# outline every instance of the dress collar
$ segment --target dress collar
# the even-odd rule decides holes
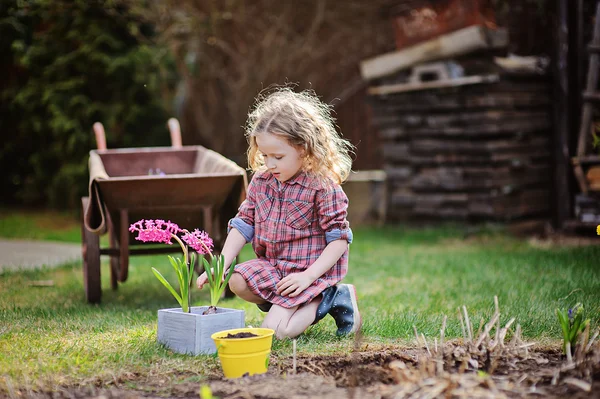
[[[315,185],[316,179],[307,173],[303,171],[292,178],[283,183],[279,183],[284,186],[289,185],[297,184],[307,188]],[[261,171],[256,174],[256,177],[264,180],[275,189],[279,189],[278,188],[278,182],[271,172],[267,171]]]

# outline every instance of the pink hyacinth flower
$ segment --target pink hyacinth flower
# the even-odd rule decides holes
[[[182,240],[200,254],[211,254],[213,247],[213,241],[206,232],[195,229],[193,232],[185,231],[185,233],[182,237]]]
[[[137,232],[138,234],[134,239],[145,242],[154,242],[159,243],[172,244],[172,239],[174,235],[181,231],[178,225],[169,221],[167,222],[161,219],[151,220],[145,220],[143,219],[130,225],[129,231],[133,233]]]

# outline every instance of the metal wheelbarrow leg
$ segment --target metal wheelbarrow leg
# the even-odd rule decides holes
[[[99,236],[92,232],[88,231],[82,220],[82,249],[83,271],[83,281],[86,298],[89,303],[99,303],[101,299],[101,285],[100,262],[100,251]],[[82,208],[84,213],[90,197],[82,197]]]

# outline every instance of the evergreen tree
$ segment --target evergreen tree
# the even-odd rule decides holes
[[[168,53],[155,44],[153,26],[143,15],[145,1],[75,0],[3,0],[0,4],[0,49],[5,56],[0,63],[0,70],[5,81],[0,84],[0,129],[3,133],[3,144],[0,148],[0,190],[7,195],[2,202],[61,207],[77,207],[81,195],[86,195],[89,176],[87,165],[89,151],[96,147],[91,128],[95,121],[104,123],[109,148],[169,145],[166,123],[169,115],[161,99],[161,91],[169,82],[160,76],[167,70],[160,65],[169,65]]]

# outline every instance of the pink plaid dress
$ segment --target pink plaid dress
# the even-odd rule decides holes
[[[309,302],[327,288],[338,283],[347,274],[348,260],[347,250],[336,264],[303,292],[294,298],[277,294],[276,284],[287,275],[304,271],[316,261],[330,241],[342,239],[352,242],[352,233],[346,219],[348,203],[348,198],[340,186],[335,184],[328,188],[322,187],[316,178],[304,172],[283,183],[278,182],[270,172],[258,172],[253,178],[249,185],[246,199],[240,207],[237,215],[229,223],[229,227],[238,229],[252,245],[257,258],[235,266],[235,271],[244,277],[250,290],[267,301],[286,308],[291,308]]]

